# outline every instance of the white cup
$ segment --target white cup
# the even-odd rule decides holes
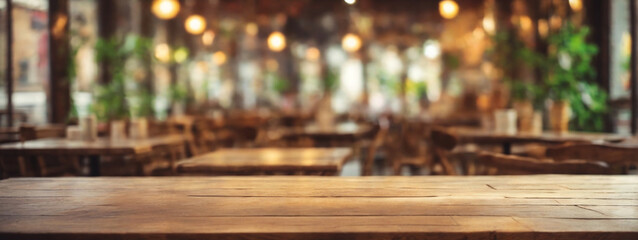
[[[517,112],[513,109],[504,109],[502,110],[496,110],[494,114],[495,114],[495,132],[500,134],[504,134],[513,135],[517,133]]]

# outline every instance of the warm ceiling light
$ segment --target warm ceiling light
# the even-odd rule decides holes
[[[165,63],[169,62],[171,57],[170,52],[171,51],[169,46],[167,44],[163,43],[156,46],[155,49],[154,54],[156,58],[160,61]]]
[[[439,10],[442,17],[446,19],[452,19],[457,16],[457,15],[459,11],[459,7],[457,3],[455,1],[451,0],[442,0],[439,4]]]
[[[176,0],[154,0],[154,1],[151,7],[152,12],[159,18],[162,19],[166,20],[174,18],[179,12],[180,10],[180,5],[178,1]]]
[[[211,46],[213,43],[215,37],[215,33],[211,30],[206,30],[202,36],[202,43],[206,46]]]
[[[545,38],[548,36],[549,30],[549,25],[548,21],[544,19],[540,19],[538,22],[538,31],[539,35],[543,38]]]
[[[521,16],[519,20],[519,22],[520,26],[523,31],[528,31],[532,30],[533,24],[531,18],[527,16]]]
[[[206,22],[204,18],[202,16],[198,15],[191,15],[186,19],[185,24],[186,31],[190,33],[195,35],[203,33],[206,28]]]
[[[484,31],[490,34],[494,34],[496,30],[496,26],[493,14],[489,14],[484,17],[482,23]]]
[[[569,0],[569,4],[573,11],[581,11],[583,7],[583,5],[582,0]]]
[[[212,57],[215,64],[219,66],[224,64],[227,61],[227,57],[225,53],[221,51],[218,51],[214,53]]]
[[[279,52],[286,48],[286,40],[284,35],[280,32],[274,32],[269,35],[269,36],[267,40],[268,46],[272,51]]]
[[[258,25],[255,23],[248,23],[247,25],[246,23],[245,30],[246,34],[250,35],[251,36],[256,36],[259,30]]]
[[[315,48],[316,47],[311,47],[306,50],[306,59],[310,61],[315,61],[319,59],[320,57],[320,53],[319,49]]]
[[[356,3],[356,0],[345,0],[343,1],[350,5],[354,5],[352,4]]]
[[[178,49],[173,53],[173,59],[178,63],[182,63],[187,60],[189,53],[187,49],[183,47]]]
[[[350,52],[354,52],[358,51],[361,47],[362,43],[360,38],[356,35],[351,33],[348,33],[343,37],[342,42],[342,46],[345,51]]]

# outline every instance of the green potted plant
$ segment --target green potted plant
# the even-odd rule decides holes
[[[596,46],[587,42],[587,38],[590,32],[588,27],[578,27],[569,22],[557,32],[548,38],[549,48],[545,69],[548,94],[552,101],[552,106],[550,110],[550,122],[553,130],[557,132],[567,132],[570,126],[570,119],[569,112],[574,113],[571,129],[594,131],[601,131],[603,127],[603,115],[606,111],[606,93],[597,86],[591,82],[596,73],[591,63],[598,50]]]
[[[111,138],[116,139],[125,137],[125,120],[129,119],[132,110],[136,119],[150,116],[153,112],[153,104],[151,91],[148,87],[148,84],[143,83],[145,76],[150,71],[148,65],[142,66],[132,70],[126,67],[137,65],[131,63],[132,60],[139,61],[152,61],[152,40],[132,35],[130,35],[121,40],[116,38],[106,39],[98,39],[95,47],[96,51],[96,60],[100,63],[108,63],[108,68],[102,70],[110,72],[111,79],[105,84],[97,85],[95,93],[95,100],[91,107],[92,112],[95,114],[99,121],[110,123],[110,130]],[[133,90],[129,90],[132,86]]]
[[[175,84],[171,84],[168,90],[168,97],[171,103],[171,114],[175,116],[180,115],[182,115],[184,112],[186,101],[188,96],[188,92],[186,87],[182,84],[178,83],[173,83]]]

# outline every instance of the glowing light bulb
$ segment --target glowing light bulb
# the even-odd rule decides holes
[[[269,36],[267,40],[268,46],[272,51],[279,52],[286,48],[286,40],[284,35],[280,32],[274,32],[269,35]]]
[[[362,43],[360,38],[356,35],[351,33],[348,33],[343,37],[342,42],[342,46],[345,51],[350,52],[354,52],[358,51],[361,47]]]
[[[314,61],[318,60],[320,56],[320,52],[317,48],[313,47],[306,49],[306,59],[311,60],[309,61]]]
[[[204,18],[202,16],[198,15],[191,15],[186,19],[185,24],[186,31],[192,34],[197,35],[203,33],[206,28],[206,22]]]
[[[582,0],[569,0],[569,4],[572,10],[577,12],[582,10],[583,6]]]
[[[258,25],[255,23],[248,23],[247,25],[246,23],[245,30],[246,34],[250,35],[251,36],[256,36],[258,32]]]
[[[452,19],[456,17],[459,11],[459,7],[457,3],[455,1],[451,0],[442,0],[439,4],[439,10],[442,17],[446,19]]]
[[[156,46],[155,49],[154,54],[157,59],[162,62],[166,63],[170,61],[171,56],[170,54],[171,50],[169,46],[167,44],[163,43]]]
[[[343,1],[350,5],[352,5],[356,3],[356,0],[345,0]]]
[[[491,14],[484,16],[482,23],[483,27],[483,29],[489,34],[494,34],[496,30],[496,26],[494,18],[495,17]]]
[[[545,38],[548,36],[549,30],[549,24],[547,20],[543,19],[542,19],[538,21],[538,27],[537,25],[539,35],[543,38]]]
[[[219,66],[224,64],[227,61],[227,57],[225,53],[221,51],[218,51],[214,53],[212,57],[213,57],[213,62],[217,65]]]
[[[180,10],[180,5],[178,1],[176,0],[154,0],[154,1],[151,7],[151,10],[158,18],[166,20],[174,18],[179,12]]]
[[[533,24],[531,18],[527,16],[521,16],[519,20],[519,22],[520,26],[523,31],[528,31],[532,30]]]
[[[211,30],[206,30],[202,36],[202,42],[205,46],[209,46],[212,45],[215,37],[215,33]]]
[[[180,48],[175,51],[174,50],[173,59],[176,61],[174,62],[180,63],[184,62],[188,57],[189,54],[187,49],[182,47],[183,48]]]

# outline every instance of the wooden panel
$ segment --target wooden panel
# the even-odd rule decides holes
[[[455,177],[449,176],[338,178],[316,177],[212,177],[124,178],[25,178],[0,181],[0,239],[36,238],[59,239],[320,239],[591,239],[638,239],[638,196],[636,184],[638,176],[592,176],[536,175],[532,176],[495,176]]]
[[[180,173],[206,173],[210,174],[221,173],[247,173],[265,171],[326,171],[337,172],[353,152],[350,148],[262,148],[260,149],[224,149],[180,162],[177,167]]]

